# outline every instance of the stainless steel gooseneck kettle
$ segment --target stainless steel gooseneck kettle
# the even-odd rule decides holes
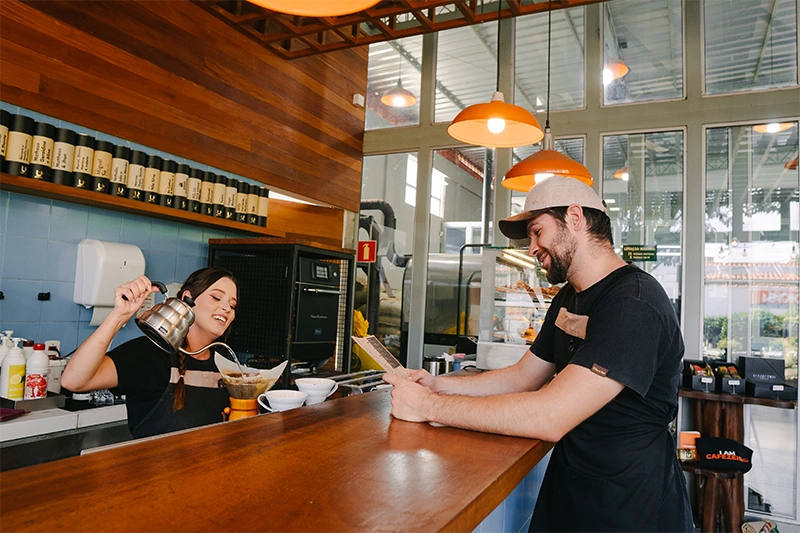
[[[189,352],[182,347],[191,326],[194,322],[195,316],[192,308],[195,304],[192,298],[188,295],[181,298],[171,297],[143,312],[139,317],[135,318],[135,323],[153,343],[163,350],[171,354],[177,354],[179,351],[188,355],[196,355],[213,346],[220,346],[226,349],[232,356],[241,371],[241,366],[234,351],[223,342],[214,342],[197,351]],[[163,295],[167,296],[167,287],[161,282],[152,280],[152,285],[158,288]],[[123,299],[128,300],[124,295]]]

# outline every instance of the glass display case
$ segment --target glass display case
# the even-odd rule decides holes
[[[524,355],[540,330],[552,297],[558,292],[560,286],[551,286],[546,280],[545,273],[536,260],[530,257],[525,249],[487,247],[482,251],[481,307],[477,359],[477,367],[490,369],[512,365]]]

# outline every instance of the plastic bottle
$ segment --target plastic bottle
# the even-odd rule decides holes
[[[19,338],[12,338],[13,347],[9,351],[8,355],[3,359],[2,366],[2,378],[0,381],[0,396],[12,400],[19,400],[23,399],[26,362],[21,347],[17,344],[22,340]]]
[[[50,365],[50,361],[45,352],[45,345],[38,343],[34,345],[33,353],[28,359],[26,365],[26,371],[24,391],[24,399],[35,399],[47,397],[47,383]]]
[[[33,353],[34,349],[34,341],[30,340],[22,339],[22,346],[23,354],[27,361]]]

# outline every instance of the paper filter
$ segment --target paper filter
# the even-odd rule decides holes
[[[236,363],[227,359],[219,353],[215,353],[215,363],[221,374],[223,382],[231,397],[239,399],[254,399],[271,388],[281,376],[288,361],[284,361],[272,369],[257,369],[242,365],[242,372]]]

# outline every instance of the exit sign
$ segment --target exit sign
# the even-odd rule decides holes
[[[372,263],[376,262],[377,250],[377,241],[373,240],[367,241],[359,241],[358,244],[357,261],[361,263]]]

